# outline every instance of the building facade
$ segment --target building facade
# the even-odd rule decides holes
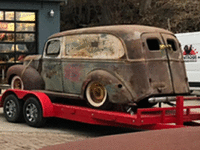
[[[0,71],[2,82],[5,77],[5,73],[8,67],[14,64],[21,63],[23,59],[26,55],[35,54],[41,54],[44,46],[45,42],[49,36],[60,31],[60,3],[65,1],[63,0],[20,0],[16,1],[12,0],[1,0],[0,3],[0,63],[1,73]]]

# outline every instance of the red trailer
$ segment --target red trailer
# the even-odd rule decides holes
[[[200,99],[200,98],[196,97],[190,97],[176,96],[176,106],[168,107],[144,108],[140,109],[140,107],[134,114],[125,112],[111,111],[100,110],[89,108],[86,106],[77,106],[68,104],[58,103],[53,103],[48,96],[44,93],[40,91],[31,91],[12,89],[8,89],[1,97],[0,102],[0,106],[3,107],[6,119],[10,122],[17,122],[24,118],[27,124],[31,126],[38,127],[44,124],[45,120],[50,117],[55,117],[60,118],[91,124],[102,125],[106,126],[127,127],[141,129],[157,129],[176,128],[185,127],[186,124],[199,125],[198,123],[193,124],[195,120],[200,120],[200,111],[194,110],[200,108],[200,106],[183,106],[184,100],[191,100]]]

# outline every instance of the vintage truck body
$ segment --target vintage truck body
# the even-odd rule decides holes
[[[47,41],[42,55],[27,56],[24,61],[24,65],[16,65],[9,68],[7,72],[7,79],[12,88],[31,90],[42,90],[49,95],[64,96],[75,99],[84,99],[94,108],[108,109],[112,103],[123,104],[127,104],[134,103],[145,107],[149,107],[147,99],[151,97],[168,96],[172,96],[189,94],[189,88],[182,53],[179,42],[176,38],[173,33],[166,30],[154,27],[135,25],[118,25],[114,26],[109,26],[86,28],[66,31],[52,35]]]

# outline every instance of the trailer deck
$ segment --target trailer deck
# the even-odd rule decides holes
[[[62,105],[58,104],[52,104],[54,105],[55,117],[77,121],[86,123],[102,125],[127,127],[143,129],[155,129],[172,128],[185,127],[184,123],[192,122],[192,121],[196,120],[200,120],[200,112],[197,112],[193,110],[196,109],[200,108],[200,106],[185,106],[184,108],[183,103],[184,97],[180,96],[179,96],[176,101],[177,105],[176,107],[156,108],[148,108],[138,109],[136,114],[131,115],[131,114],[120,112],[109,111],[95,110],[94,109],[75,106]],[[195,98],[189,98],[191,99],[189,100],[193,99]]]
[[[184,100],[195,100],[200,99],[199,97],[190,97],[176,96],[176,106],[172,107],[164,107],[158,108],[160,107],[150,108],[139,108],[135,114],[125,113],[127,112],[122,112],[99,110],[90,108],[83,106],[76,106],[56,103],[52,103],[48,96],[41,92],[35,91],[13,90],[9,89],[2,95],[1,100],[1,107],[3,107],[3,103],[6,97],[10,95],[15,95],[18,100],[22,100],[26,101],[29,97],[34,97],[38,99],[41,105],[42,111],[42,118],[55,117],[75,121],[91,124],[108,126],[123,127],[133,128],[140,129],[149,129],[147,130],[160,129],[175,128],[186,127],[186,124],[194,125],[193,121],[200,120],[200,111],[197,110],[200,106],[184,106]],[[197,122],[195,125],[199,125]]]

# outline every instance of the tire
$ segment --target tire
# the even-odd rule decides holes
[[[3,106],[4,113],[5,117],[8,122],[13,122],[13,123],[17,122],[21,122],[23,119],[23,101],[20,101],[15,95],[11,94],[12,95],[8,95],[5,99]]]
[[[39,101],[34,97],[29,97],[31,98],[28,98],[24,105],[23,110],[24,118],[26,122],[29,126],[36,127],[41,127],[45,124],[46,120],[47,119],[43,117],[43,113],[41,105]]]
[[[85,94],[87,101],[90,107],[100,109],[110,109],[111,105],[110,101],[109,103],[108,94],[106,88],[105,89],[104,85],[97,81],[93,81],[89,83],[86,89]]]
[[[23,90],[24,88],[24,84],[21,78],[22,77],[20,77],[17,75],[16,75],[12,78],[11,83],[11,89],[18,89]]]

